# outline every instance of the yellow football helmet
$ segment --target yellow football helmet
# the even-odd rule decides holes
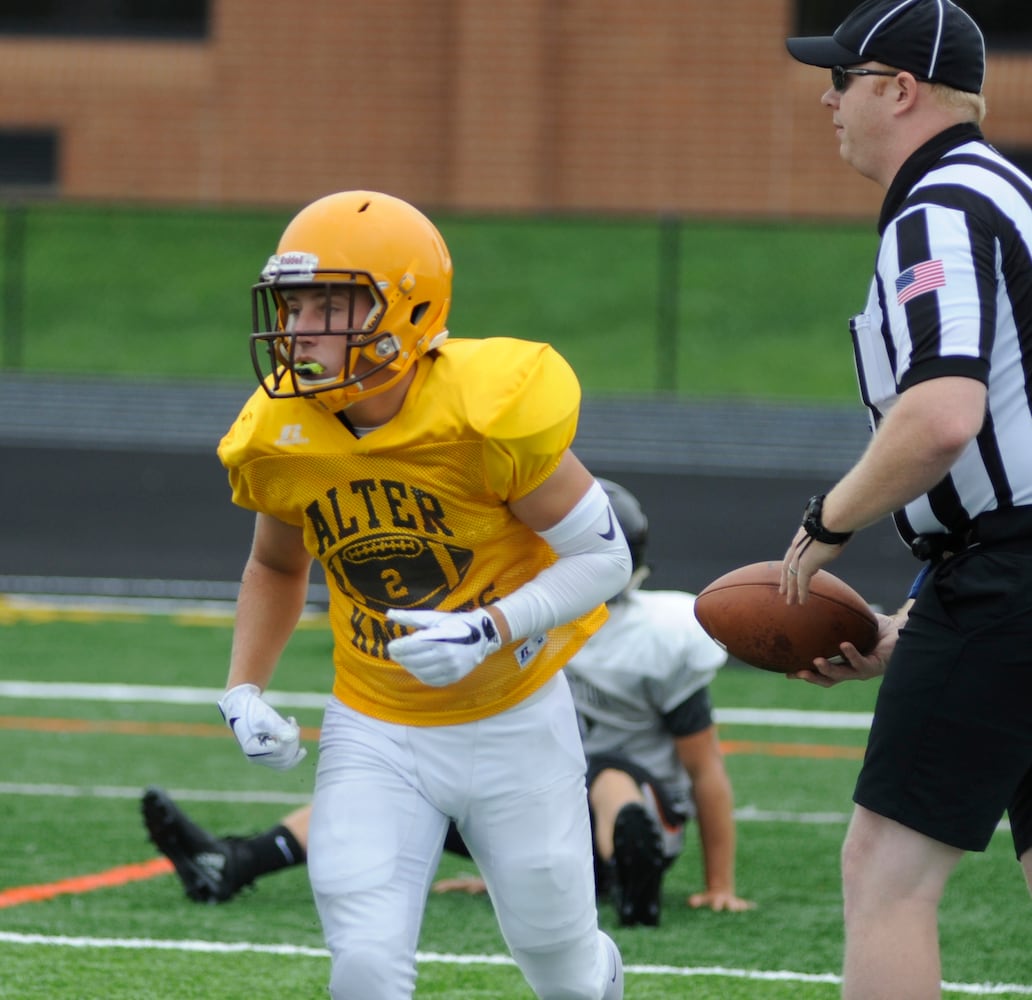
[[[441,345],[449,335],[446,325],[451,299],[452,265],[448,248],[436,227],[415,207],[396,197],[371,191],[349,191],[326,196],[307,206],[289,223],[252,292],[253,331],[250,340],[252,362],[262,387],[273,399],[321,394],[319,399],[335,412],[393,387],[420,357]],[[326,309],[326,328],[317,336],[344,336],[347,342],[343,369],[328,373],[320,365],[297,363],[297,341],[282,293],[289,288],[322,288],[328,297],[342,285],[367,289],[374,303],[365,320],[350,319],[341,329],[331,324],[331,312]]]

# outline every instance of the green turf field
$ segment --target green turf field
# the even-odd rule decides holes
[[[225,906],[191,904],[168,873],[144,878],[134,866],[155,861],[138,815],[138,795],[151,782],[173,790],[198,820],[230,834],[261,830],[307,797],[312,783],[319,711],[306,699],[290,710],[306,729],[311,753],[299,768],[282,774],[246,764],[213,705],[224,678],[230,639],[228,619],[195,615],[153,616],[130,610],[118,615],[50,609],[0,598],[0,812],[4,837],[0,860],[0,997],[233,1000],[258,996],[323,997],[328,965],[304,870],[279,872]],[[721,722],[739,813],[738,892],[760,904],[754,912],[733,915],[692,912],[683,899],[700,884],[697,842],[689,829],[688,849],[665,881],[661,927],[621,929],[605,906],[601,920],[620,945],[627,965],[627,1000],[833,1000],[838,994],[841,935],[838,853],[865,731],[814,724],[790,726],[767,714],[752,722]],[[941,919],[947,996],[1032,997],[1032,962],[1028,947],[1028,895],[1006,833],[1000,833],[986,854],[966,857],[948,888]],[[486,899],[433,895],[423,930],[417,997],[522,999],[531,995],[509,962]],[[744,708],[869,713],[876,686],[856,684],[825,691],[739,666],[722,670],[714,686],[714,703],[732,719]],[[329,683],[326,623],[314,617],[294,637],[273,686],[280,693],[326,693]],[[441,875],[469,871],[469,861],[445,856]],[[88,875],[111,884],[90,888]]]
[[[674,227],[651,218],[478,218],[434,214],[453,254],[456,270],[450,327],[455,337],[506,335],[551,342],[574,364],[587,393],[668,393],[712,397],[728,396],[825,402],[856,400],[847,318],[862,308],[877,242],[873,224],[783,224],[687,219]],[[51,203],[0,211],[0,273],[5,286],[0,326],[0,366],[32,371],[251,380],[247,336],[251,329],[249,290],[295,207],[263,212],[184,210]]]

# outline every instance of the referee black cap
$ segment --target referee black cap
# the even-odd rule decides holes
[[[970,16],[950,0],[864,0],[839,26],[831,36],[789,38],[786,43],[790,54],[800,62],[819,67],[852,66],[873,60],[912,73],[922,80],[942,83],[955,89],[976,94],[981,92],[985,74],[985,44],[981,30]]]

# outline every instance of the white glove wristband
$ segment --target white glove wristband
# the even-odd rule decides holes
[[[262,698],[258,685],[244,683],[229,689],[218,702],[219,709],[249,760],[279,770],[289,769],[299,763],[306,755],[307,751],[300,743],[300,728],[294,718],[285,719]]]

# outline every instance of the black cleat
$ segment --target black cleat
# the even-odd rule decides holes
[[[661,882],[665,866],[661,835],[653,819],[640,803],[628,803],[618,811],[614,826],[614,899],[620,924],[624,926],[642,925],[658,926],[660,917]]]
[[[151,840],[160,852],[171,861],[188,897],[196,902],[209,903],[226,902],[254,880],[241,876],[239,852],[236,838],[216,838],[193,823],[163,790],[150,786],[141,799],[141,812]]]

